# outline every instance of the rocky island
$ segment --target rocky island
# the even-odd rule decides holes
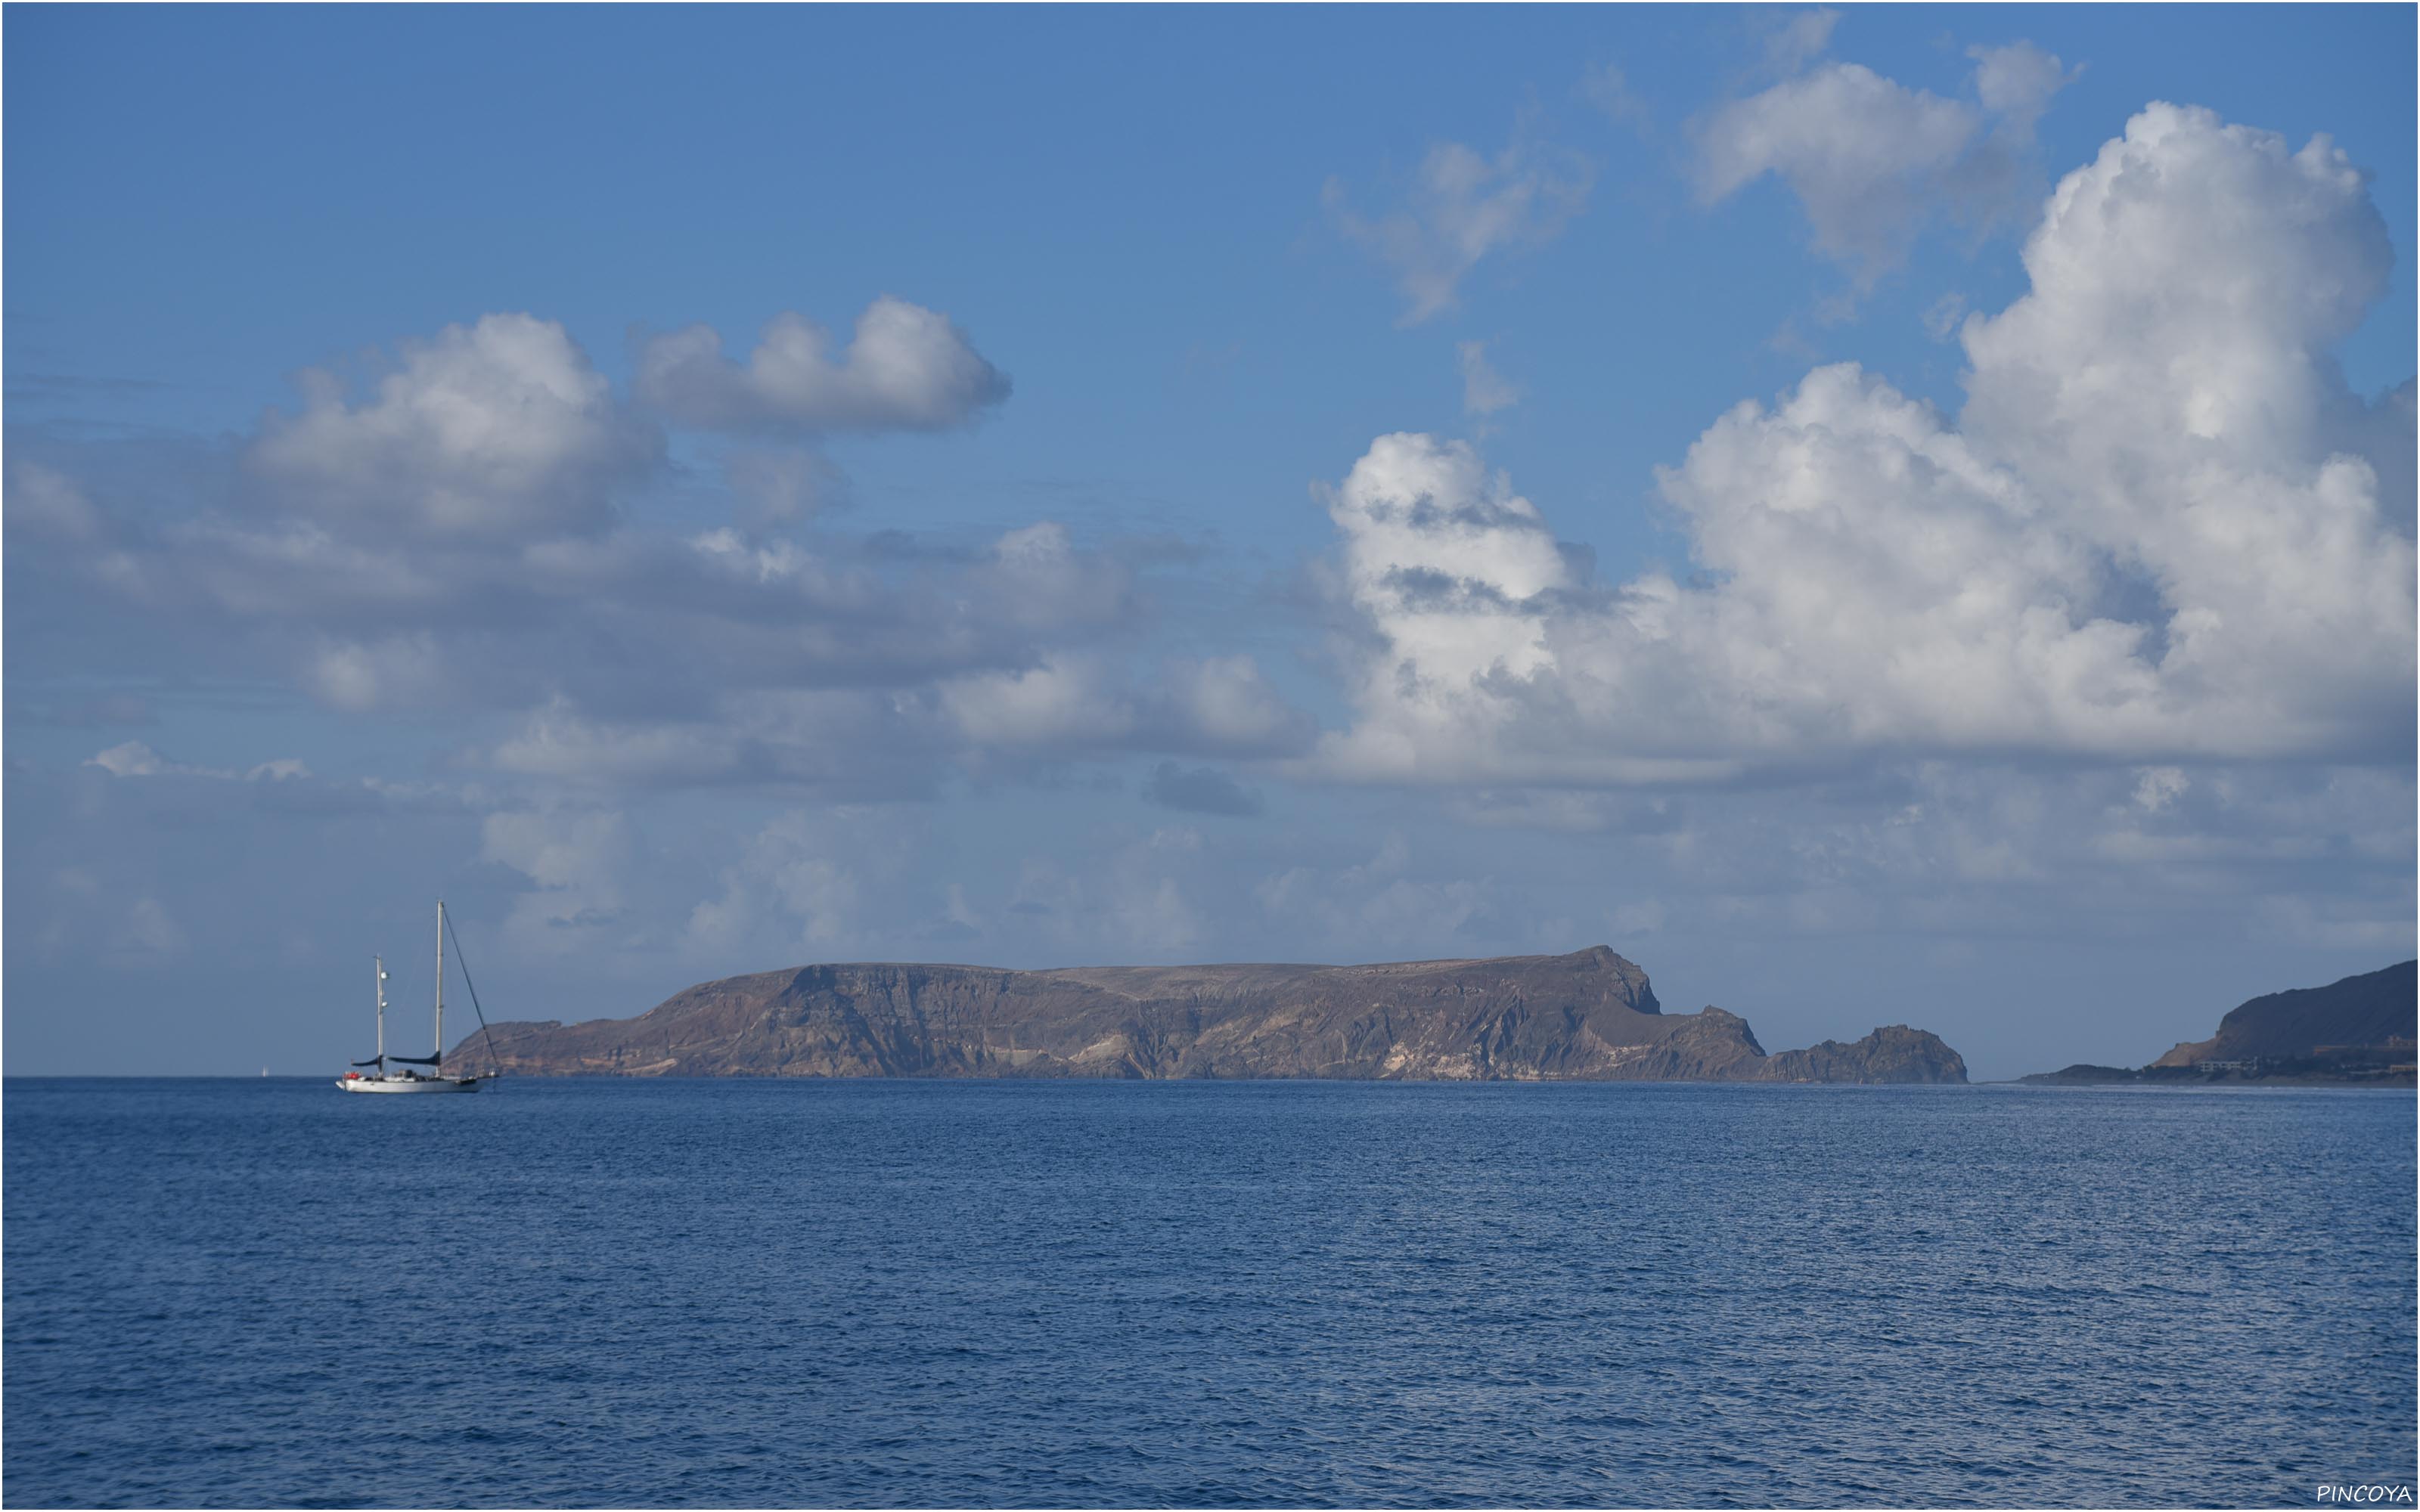
[[[2325,987],[2291,990],[2250,998],[2225,1015],[2211,1039],[2180,1043],[2149,1064],[2137,1070],[2084,1064],[2021,1078],[2031,1085],[2198,1085],[2233,1082],[2409,1087],[2414,1086],[2415,1009],[2415,962],[2343,979]]]
[[[1377,1080],[1605,1080],[1759,1082],[1964,1083],[1963,1059],[1933,1034],[1903,1026],[1882,1027],[1859,1040],[1767,1055],[1743,1018],[1712,1006],[1693,1014],[1664,1014],[1641,968],[1603,946],[1566,955],[1354,965],[1252,964],[1015,970],[948,964],[821,964],[709,981],[686,990],[634,1019],[499,1024],[492,1027],[492,1058],[508,1073],[553,1075],[879,1077],[1311,1078]],[[487,1067],[490,1048],[474,1034],[447,1055],[447,1069]]]

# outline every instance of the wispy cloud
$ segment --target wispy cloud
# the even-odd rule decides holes
[[[1644,132],[1652,123],[1652,112],[1644,97],[1635,90],[1623,69],[1611,62],[1596,62],[1585,69],[1578,89],[1582,98],[1614,122]]]
[[[220,768],[190,764],[169,759],[143,742],[131,741],[99,751],[83,764],[122,779],[167,777],[194,777],[216,780],[279,781],[310,777],[309,768],[300,759],[281,758],[259,763],[244,769]]]
[[[2070,76],[2056,57],[2021,41],[2008,47],[1975,47],[1974,100],[1947,99],[1902,85],[1857,63],[1827,62],[1809,67],[1811,51],[1778,84],[1714,110],[1696,127],[1695,184],[1700,201],[1712,206],[1769,173],[1784,181],[1807,215],[1817,251],[1850,268],[1862,287],[1898,265],[1921,224],[1943,208],[1982,227],[2024,220],[2039,184],[2033,159],[2035,123]]]
[[[1464,386],[1464,412],[1469,416],[1484,419],[1514,405],[1521,397],[1519,390],[1498,373],[1487,360],[1483,341],[1466,341],[1457,345],[1457,361]]]
[[[1593,166],[1584,155],[1520,138],[1492,158],[1460,143],[1437,143],[1425,156],[1401,208],[1371,218],[1352,208],[1342,180],[1330,178],[1322,196],[1333,223],[1349,239],[1367,248],[1392,270],[1407,303],[1398,324],[1417,326],[1455,306],[1463,280],[1487,257],[1549,243],[1585,205],[1593,180]]]

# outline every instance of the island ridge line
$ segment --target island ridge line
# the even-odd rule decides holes
[[[1571,954],[1355,965],[1249,964],[1016,970],[951,964],[825,964],[710,981],[685,990],[635,1019],[494,1024],[491,1054],[504,1072],[545,1075],[1026,1077],[1964,1083],[1963,1059],[1934,1034],[1900,1026],[1882,1027],[1857,1041],[1766,1055],[1744,1018],[1711,1006],[1694,1014],[1664,1014],[1640,967],[1602,946]],[[487,1064],[490,1042],[471,1036],[448,1054],[447,1064]]]

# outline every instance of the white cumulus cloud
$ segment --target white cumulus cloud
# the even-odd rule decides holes
[[[1283,700],[1249,656],[1167,659],[1151,678],[1137,678],[1110,659],[1095,654],[1053,654],[1032,667],[986,672],[944,681],[939,687],[939,705],[955,733],[974,750],[1065,754],[1128,749],[1251,757],[1295,754],[1307,748],[1314,733],[1310,717]]]
[[[2301,148],[2200,111],[2156,104],[2063,183],[2024,252],[2032,288],[2003,313],[1966,322],[1968,405],[1954,422],[1852,364],[1817,369],[1772,407],[1745,402],[1710,427],[1660,482],[1701,572],[1686,581],[1657,571],[1608,591],[1581,580],[1536,508],[1466,446],[1419,436],[1380,437],[1331,498],[1347,595],[1376,634],[1355,687],[1356,721],[1323,744],[1326,770],[1390,779],[1609,782],[1819,762],[1851,751],[2055,751],[2123,759],[2375,756],[2409,735],[2413,677],[2412,499],[2381,496],[2379,469],[2352,448],[2381,436],[2410,451],[2409,405],[2366,406],[2345,392],[2326,354],[2381,289],[2392,255],[2359,173],[2323,138]]]
[[[288,507],[341,527],[401,528],[443,537],[501,538],[593,532],[610,523],[614,487],[657,458],[661,441],[623,414],[607,382],[560,324],[525,315],[495,314],[403,347],[399,363],[363,403],[349,403],[344,382],[333,373],[318,369],[303,375],[304,407],[301,414],[271,413],[246,456],[249,466]]]
[[[1133,731],[1138,717],[1109,668],[1096,656],[1051,656],[1033,667],[954,679],[941,685],[939,698],[944,710],[968,740],[978,747],[1016,748],[1078,747],[1122,741]]]

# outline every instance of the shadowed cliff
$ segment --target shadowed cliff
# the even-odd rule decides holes
[[[2173,1084],[2213,1082],[2277,1081],[2409,1087],[2415,1083],[2415,963],[2408,961],[2374,972],[2345,978],[2324,987],[2290,990],[2251,998],[2226,1013],[2215,1035],[2205,1041],[2181,1042],[2149,1064],[2137,1070],[2084,1064],[2020,1078],[2036,1085]]]
[[[1009,970],[958,965],[875,964],[821,965],[715,980],[688,989],[635,1019],[493,1026],[493,1058],[508,1073],[626,1075],[1611,1080],[1964,1082],[1963,1060],[1934,1035],[1903,1027],[1881,1029],[1860,1041],[1766,1056],[1743,1018],[1713,1007],[1690,1015],[1664,1015],[1640,967],[1601,947],[1568,955],[1340,966],[1269,964]],[[473,1035],[448,1055],[448,1067],[486,1067],[489,1047]]]

